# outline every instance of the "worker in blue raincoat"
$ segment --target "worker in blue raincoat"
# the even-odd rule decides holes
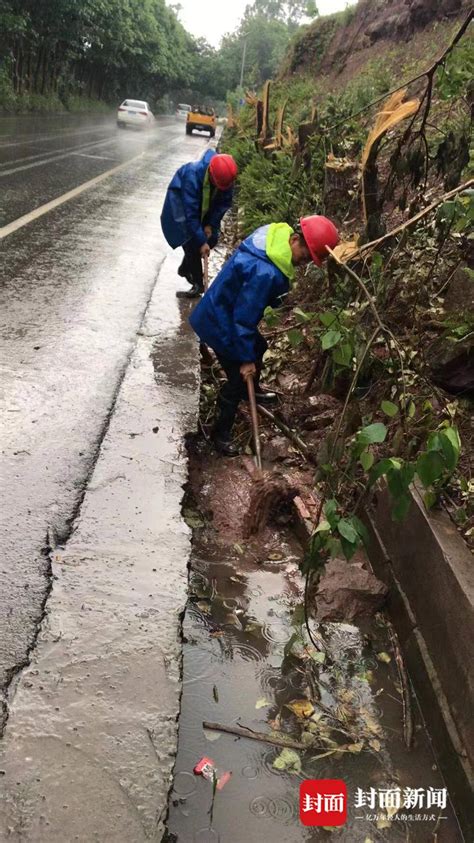
[[[191,290],[177,293],[178,297],[192,298],[200,296],[203,291],[203,279],[202,260],[217,243],[222,219],[227,210],[231,207],[233,195],[233,185],[237,176],[237,166],[232,156],[218,153],[209,149],[200,160],[183,165],[175,174],[168,188],[161,217],[162,230],[168,243],[174,248],[182,245],[184,252],[184,258],[177,272],[180,276],[186,278],[191,285]]]
[[[202,342],[214,350],[227,379],[218,396],[216,417],[211,436],[217,450],[228,456],[234,456],[239,452],[232,441],[232,429],[239,402],[247,396],[246,379],[250,375],[254,377],[257,402],[271,404],[277,401],[276,394],[262,391],[259,385],[262,360],[267,344],[257,328],[267,306],[278,307],[289,290],[297,266],[304,266],[313,260],[319,267],[327,255],[327,247],[334,248],[340,239],[337,230],[331,221],[321,215],[301,218],[296,231],[286,223],[275,223],[259,228],[242,243],[226,263],[190,316],[190,323]]]

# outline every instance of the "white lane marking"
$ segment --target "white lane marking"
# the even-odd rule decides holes
[[[0,178],[30,169],[46,165],[47,164],[62,160],[73,154],[74,150],[68,150],[61,154],[53,157],[45,158],[39,161],[36,161],[6,170],[0,170]],[[108,145],[116,142],[117,138],[113,138],[104,141],[96,142],[80,147],[82,149]]]
[[[118,160],[117,157],[106,156],[96,155],[78,152],[73,152],[72,155],[79,157],[101,160],[108,160],[112,161],[114,160]]]
[[[103,138],[93,141],[89,141],[86,143],[82,143],[68,147],[60,147],[48,151],[44,150],[43,152],[32,155],[10,160],[0,163],[0,171],[4,168],[11,167],[17,164],[21,164],[24,162],[36,160],[40,158],[45,158],[45,159],[58,153],[61,154],[73,150],[77,150],[89,148],[104,141],[111,137],[110,133]]]
[[[0,229],[0,240],[45,214],[85,192],[111,176],[125,168],[135,161],[144,156],[144,151],[137,155],[97,176],[93,178],[55,199],[50,201],[1,228]]]

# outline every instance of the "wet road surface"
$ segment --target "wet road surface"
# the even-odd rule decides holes
[[[0,119],[0,123],[6,123],[0,131],[0,227],[114,167],[146,151],[155,152],[168,146],[172,138],[178,137],[182,140],[182,123],[177,124],[172,118],[161,118],[153,129],[142,133],[133,129],[117,130],[114,117],[100,115],[93,118],[62,116],[40,120],[22,117]]]
[[[26,118],[0,120],[0,176],[3,223],[10,222],[120,163],[130,159],[131,163],[96,186],[0,240],[0,287],[1,309],[0,349],[4,403],[2,431],[0,520],[3,552],[0,564],[0,692],[5,714],[5,691],[11,679],[27,659],[52,581],[48,549],[68,536],[94,464],[135,339],[166,252],[158,221],[165,189],[176,167],[204,151],[205,137],[185,137],[183,124],[164,120],[148,133],[118,132],[111,118],[57,118],[39,121]],[[78,153],[78,146],[90,142],[103,145]]]

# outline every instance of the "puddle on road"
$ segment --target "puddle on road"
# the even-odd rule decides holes
[[[236,523],[243,508],[249,480],[236,461],[219,460],[202,444],[191,455],[191,482],[183,512],[194,532],[190,577],[190,597],[184,621],[184,677],[175,778],[169,804],[168,841],[183,843],[253,843],[331,840],[366,843],[382,841],[454,842],[461,840],[451,809],[440,812],[449,818],[440,821],[376,823],[364,817],[368,809],[354,810],[355,789],[398,787],[444,787],[416,706],[413,749],[407,750],[403,737],[402,708],[396,666],[383,616],[359,626],[334,623],[319,626],[320,651],[304,650],[299,636],[301,615],[295,608],[301,601],[302,578],[297,567],[303,551],[290,526],[266,529],[261,540],[244,543],[237,538]],[[344,779],[348,790],[349,819],[344,827],[330,831],[306,828],[299,822],[299,786],[302,779]],[[258,732],[284,731],[298,740],[317,740],[310,750],[289,755],[294,770],[278,770],[287,760],[279,747],[202,728],[203,721],[246,726]],[[220,773],[231,770],[232,778],[215,795],[211,823],[212,783],[192,773],[195,765],[204,755],[213,759]],[[286,707],[290,702],[311,699],[304,722]],[[335,753],[338,746],[352,747]]]

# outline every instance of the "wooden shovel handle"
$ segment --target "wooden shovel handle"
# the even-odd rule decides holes
[[[204,275],[203,280],[204,286],[204,290],[207,291],[209,283],[209,259],[208,254],[204,255]]]
[[[260,441],[256,398],[255,393],[254,376],[250,373],[245,376],[247,387],[250,407],[255,453],[255,460],[257,468],[261,471],[262,469],[261,452],[261,446]]]

